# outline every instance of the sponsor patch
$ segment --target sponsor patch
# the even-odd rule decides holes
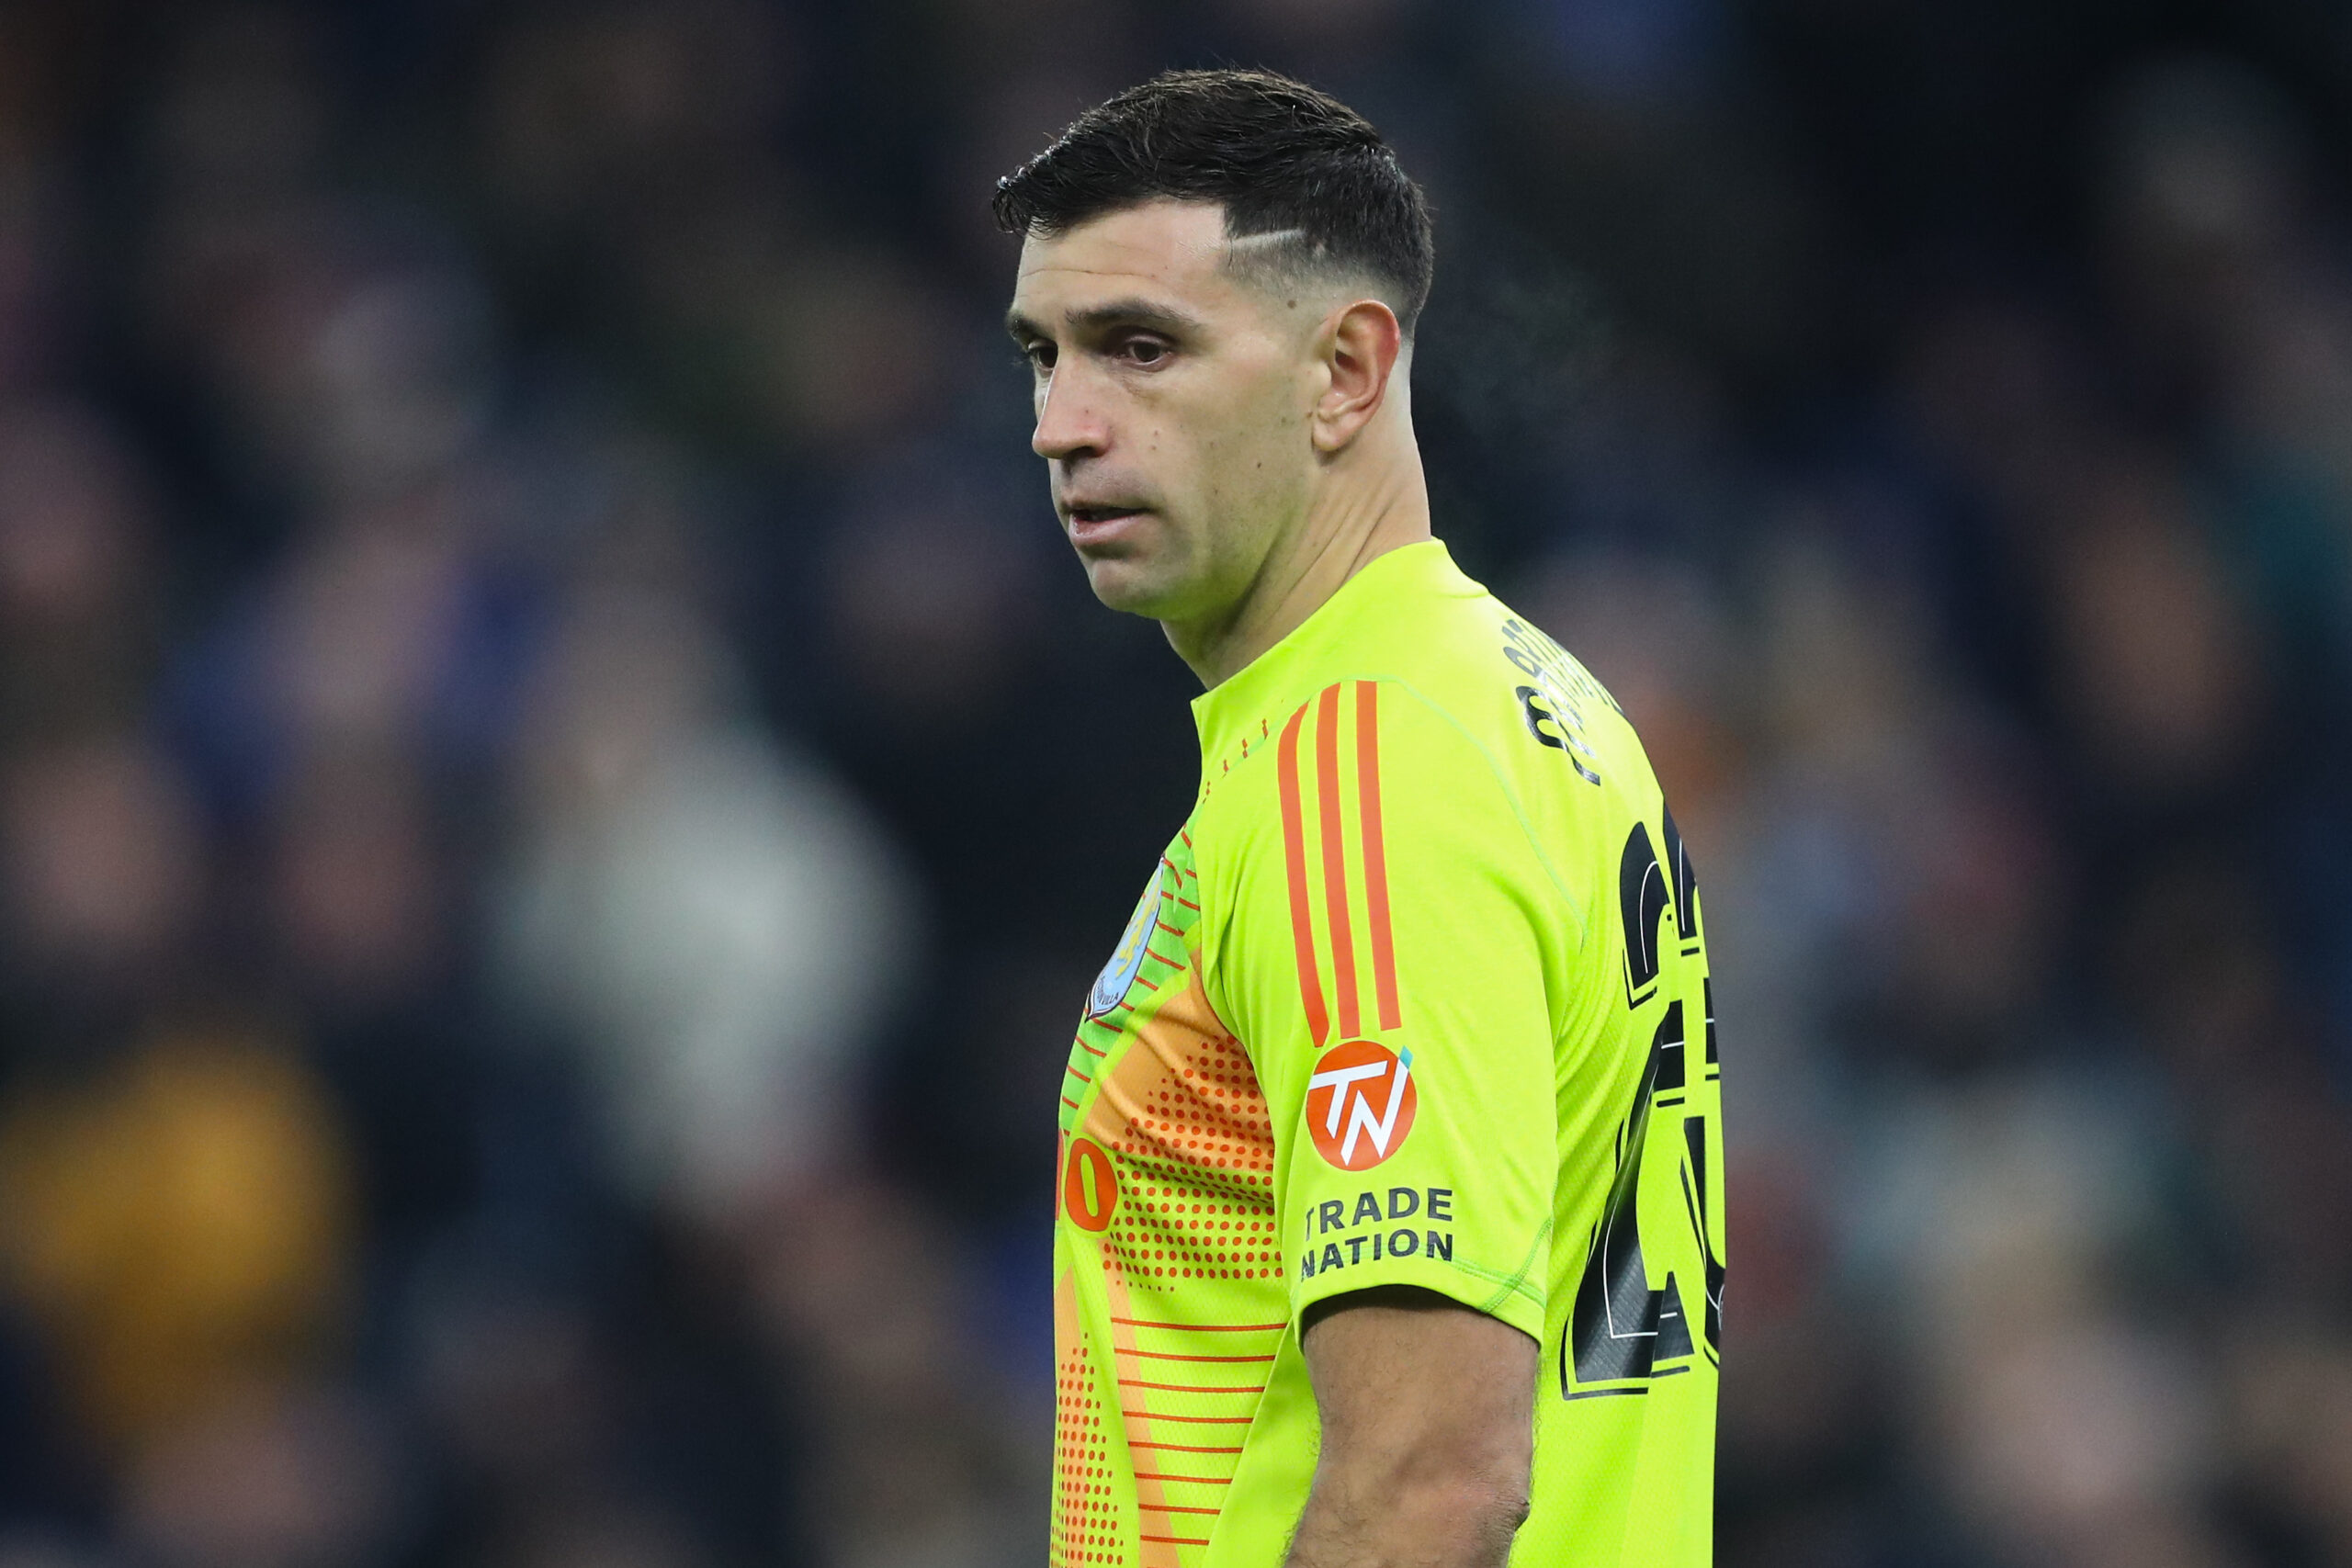
[[[1399,1055],[1373,1042],[1357,1040],[1340,1044],[1322,1054],[1309,1080],[1306,1109],[1309,1130],[1317,1151],[1329,1165],[1347,1170],[1363,1170],[1378,1165],[1401,1147],[1415,1120],[1418,1097],[1409,1049]]]

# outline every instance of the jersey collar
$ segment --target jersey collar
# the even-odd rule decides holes
[[[1364,565],[1295,629],[1224,682],[1192,700],[1205,767],[1259,730],[1286,699],[1302,700],[1317,684],[1345,677],[1378,678],[1387,666],[1380,629],[1395,620],[1380,612],[1386,606],[1421,596],[1474,596],[1485,591],[1460,571],[1442,541],[1431,537],[1390,550]]]

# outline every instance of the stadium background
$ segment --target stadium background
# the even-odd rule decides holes
[[[1734,1199],[1721,1516],[1725,1564],[2253,1567],[2352,1561],[2352,13],[2318,0],[1326,0],[202,4],[12,0],[0,16],[0,1555],[4,1567],[983,1568],[1039,1561],[1044,1539],[1051,1089],[1076,1008],[1195,779],[1186,674],[1151,627],[1098,612],[1053,528],[1001,316],[1014,249],[986,220],[989,183],[1084,104],[1168,62],[1263,62],[1304,73],[1374,117],[1432,192],[1443,227],[1415,390],[1442,532],[1463,561],[1586,657],[1641,725],[1700,863],[1724,1013]]]

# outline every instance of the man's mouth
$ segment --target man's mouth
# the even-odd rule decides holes
[[[1148,513],[1145,508],[1117,503],[1099,503],[1067,507],[1068,536],[1071,545],[1081,551],[1125,549],[1134,525]]]

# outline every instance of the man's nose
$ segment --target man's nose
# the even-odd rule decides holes
[[[1055,461],[1083,456],[1099,456],[1106,449],[1110,432],[1096,400],[1087,395],[1082,376],[1073,373],[1075,367],[1065,365],[1055,368],[1040,399],[1032,445],[1038,456]]]

